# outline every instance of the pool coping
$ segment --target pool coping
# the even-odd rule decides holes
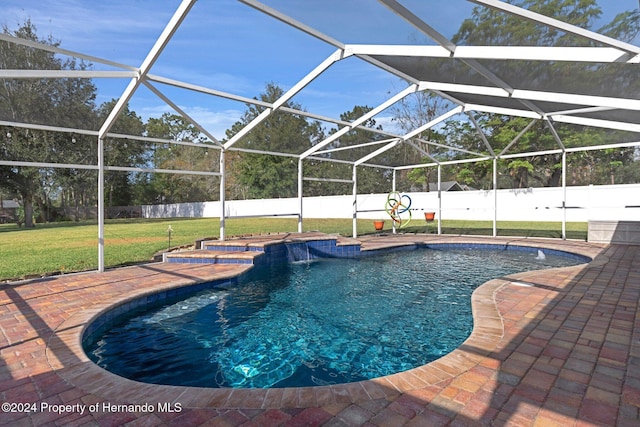
[[[290,408],[302,408],[320,406],[343,402],[359,402],[393,397],[447,381],[469,371],[497,348],[504,336],[503,320],[496,304],[496,294],[507,285],[520,283],[524,273],[515,274],[490,280],[479,286],[472,294],[472,305],[474,324],[473,331],[460,347],[432,362],[410,370],[374,379],[351,383],[311,387],[258,389],[208,388],[147,384],[124,378],[105,370],[92,362],[83,351],[82,342],[84,331],[92,321],[114,306],[152,293],[193,284],[202,281],[183,277],[162,283],[145,286],[108,298],[75,313],[55,328],[46,345],[46,358],[51,368],[62,378],[77,388],[111,402],[122,402],[128,404],[144,404],[150,401],[177,403],[183,408],[243,408],[247,409]],[[604,246],[579,242],[518,238],[483,238],[422,235],[371,236],[359,238],[365,251],[417,243],[454,243],[503,244],[538,247],[575,253],[595,259]],[[238,266],[216,274],[216,279],[231,278],[251,267]],[[606,259],[601,256],[590,263],[605,263]],[[582,268],[584,264],[571,267],[562,267],[561,270]]]

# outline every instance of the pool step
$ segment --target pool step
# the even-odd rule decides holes
[[[358,240],[313,232],[307,233],[284,233],[280,235],[259,236],[221,241],[204,239],[197,241],[195,250],[180,252],[172,252],[164,254],[164,261],[176,263],[213,264],[240,264],[265,265],[330,257],[354,257],[360,255],[361,245]]]
[[[260,243],[246,243],[230,241],[202,241],[202,249],[206,250],[230,253],[239,252],[259,252],[264,253],[264,244]]]
[[[165,262],[176,263],[209,264],[255,264],[256,258],[264,256],[264,252],[252,251],[236,251],[200,249],[189,251],[169,253],[165,254]]]

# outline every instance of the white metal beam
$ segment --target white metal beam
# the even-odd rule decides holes
[[[470,112],[466,112],[467,115],[474,126],[478,134],[491,155],[495,157],[495,153],[492,146],[491,145],[479,124]]]
[[[357,213],[358,209],[357,202],[357,168],[355,163],[352,168],[352,192],[353,200],[352,205],[353,203],[352,218],[352,237],[355,238],[357,237]]]
[[[551,118],[547,117],[545,121],[546,124],[553,136],[556,142],[560,147],[564,152],[565,147],[561,139],[554,126],[553,125],[553,121]]]
[[[640,132],[640,124],[596,119],[561,115],[554,115],[552,119],[556,122],[568,123],[592,127],[596,127],[633,132]]]
[[[374,164],[370,163],[364,163],[359,166],[366,167],[368,167],[378,169],[394,170],[394,167],[385,165]]]
[[[640,111],[640,100],[629,98],[621,98],[598,96],[573,94],[567,93],[552,92],[525,90],[516,89],[512,94],[513,98],[519,98],[534,101],[540,101],[588,106],[599,107],[607,107],[615,109],[624,109]]]
[[[304,176],[303,159],[299,158],[298,161],[298,175],[297,179],[298,199],[298,232],[302,234],[303,228],[303,192]]]
[[[476,156],[483,156],[483,154],[476,152],[444,144],[438,143],[433,141],[427,140],[420,138],[411,138],[418,141],[431,146],[438,147],[451,151],[455,151],[464,153]]]
[[[34,124],[17,122],[4,121],[0,120],[0,126],[15,127],[19,128],[39,130],[56,132],[69,133],[73,133],[77,134],[86,135],[97,136],[98,132],[93,130],[79,129],[70,128],[54,126]]]
[[[560,30],[565,32],[574,34],[603,44],[609,46],[617,48],[635,55],[640,54],[640,47],[591,31],[564,22],[553,18],[512,5],[502,1],[494,0],[468,0],[470,2],[486,6],[540,23]]]
[[[162,52],[173,35],[187,15],[190,10],[196,2],[196,0],[183,0],[146,57],[138,71],[138,76],[132,79],[103,124],[99,132],[100,138],[103,138],[113,125],[117,117],[129,101]]]
[[[499,60],[508,60],[570,62],[600,63],[631,62],[630,55],[625,51],[611,47],[585,47],[543,46],[459,46],[454,54],[454,58],[484,59]]]
[[[621,98],[553,92],[516,89],[510,94],[503,89],[492,87],[433,82],[429,81],[424,81],[420,83],[420,90],[438,90],[448,92],[454,92],[497,97],[509,97],[515,99],[570,104],[592,108],[597,107],[616,109],[622,109],[640,111],[640,100],[629,98]],[[477,104],[472,104],[481,108],[494,108]],[[513,109],[514,113],[521,110]],[[522,115],[517,112],[516,116]],[[538,113],[535,117],[540,117]]]
[[[593,151],[595,150],[614,149],[623,148],[640,147],[640,141],[636,141],[632,142],[620,143],[601,145],[593,146],[588,146],[568,148],[565,150],[568,152]]]
[[[97,186],[97,203],[98,207],[97,211],[98,229],[98,272],[105,272],[105,219],[104,215],[105,209],[104,175],[105,171],[104,156],[104,138],[98,135],[97,144],[97,165],[98,169]]]
[[[224,144],[224,148],[227,149],[233,145],[288,101],[327,69],[336,62],[344,58],[344,52],[338,49],[313,70],[309,73],[277,100],[273,103],[272,107],[266,109],[245,126]]]
[[[440,91],[447,92],[456,92],[468,94],[483,95],[506,98],[511,96],[510,92],[504,89],[495,87],[480,86],[451,83],[447,83],[428,81],[420,81],[420,90]]]
[[[416,28],[433,39],[450,52],[454,53],[457,47],[454,43],[431,27],[419,17],[409,10],[400,4],[395,0],[379,0],[397,14]],[[510,93],[512,90],[511,86],[490,70],[474,59],[463,59],[461,61],[491,82]]]
[[[475,59],[466,59],[461,61],[465,63],[477,72],[488,80],[509,93],[513,93],[513,87],[507,83],[494,73]]]
[[[219,186],[220,201],[219,228],[219,237],[221,241],[224,241],[226,236],[225,234],[226,232],[225,220],[226,216],[226,162],[225,158],[226,156],[226,152],[223,148],[220,153],[219,160],[220,181]]]
[[[567,153],[563,149],[561,162],[562,164],[562,185],[563,193],[562,208],[563,212],[562,223],[562,239],[566,241],[566,235],[567,205]]]
[[[614,108],[608,107],[585,107],[583,108],[579,108],[567,110],[558,111],[554,111],[546,114],[546,116],[551,117],[555,115],[573,115],[598,112],[609,111],[614,110]]]
[[[483,161],[493,160],[494,156],[482,156],[484,157],[465,159],[459,159],[447,161],[435,161],[431,163],[422,163],[418,164],[395,167],[394,170],[403,170],[421,168],[432,167],[440,165],[444,166],[449,165],[472,163]]]
[[[399,139],[393,141],[378,149],[373,152],[366,155],[355,162],[353,166],[359,166],[359,165],[368,161],[389,150],[397,145],[403,141]]]
[[[53,126],[4,121],[0,120],[0,126],[12,127],[37,130],[75,134],[82,135],[97,136],[99,131],[91,130],[87,130]],[[221,146],[210,144],[196,143],[184,141],[178,141],[162,138],[154,138],[145,136],[122,134],[109,132],[106,136],[109,138],[113,138],[135,140],[145,141],[155,143],[191,146],[209,149],[221,149]]]
[[[134,71],[105,71],[83,70],[39,70],[17,69],[4,69],[0,71],[0,78],[9,79],[39,79],[43,78],[48,79],[71,78],[82,78],[86,79],[99,78],[135,78],[138,74]]]
[[[107,134],[107,138],[112,138],[125,139],[137,141],[144,141],[153,143],[168,144],[181,145],[201,148],[208,149],[221,150],[221,146],[214,144],[195,142],[183,141],[179,141],[170,139],[162,138],[158,138],[143,136],[137,136],[114,133],[111,132]]]
[[[266,102],[252,98],[245,97],[218,90],[173,79],[153,74],[147,74],[147,80],[171,86],[205,94],[241,102],[246,104],[255,105],[259,105],[265,107],[272,107],[271,103]]]
[[[456,45],[446,37],[425,22],[408,9],[395,0],[379,0],[379,1],[408,22],[435,41],[445,49],[450,52],[454,52],[456,49]]]
[[[373,57],[368,55],[358,55],[358,59],[359,58],[401,79],[402,79],[411,84],[418,84],[419,82],[416,78],[410,75],[400,71]]]
[[[325,154],[333,152],[352,150],[353,149],[366,147],[383,144],[392,141],[398,138],[391,138],[388,139],[359,144],[334,148],[325,150],[318,151],[314,154]]]
[[[515,138],[498,154],[498,158],[499,157],[503,155],[514,145],[515,145],[520,138],[535,124],[537,120],[533,119],[525,128],[523,128]]]
[[[34,48],[62,55],[73,57],[80,59],[86,60],[92,63],[99,63],[117,68],[128,69],[128,70],[137,71],[137,68],[131,66],[100,58],[60,48],[60,47],[44,44],[6,34],[0,34],[0,40],[1,40],[16,44]]]
[[[384,45],[362,44],[345,44],[345,52],[354,55],[394,56],[417,57],[442,58],[449,58],[453,56],[452,52],[441,46],[429,45]]]
[[[138,71],[138,76],[131,80],[103,123],[99,131],[98,138],[98,180],[97,184],[98,188],[98,263],[100,272],[104,271],[105,266],[104,259],[104,170],[104,138],[115,122],[120,113],[125,107],[157,59],[196,1],[197,0],[183,0],[178,8],[146,57]]]
[[[548,150],[544,150],[533,152],[522,152],[511,154],[505,154],[497,156],[501,159],[508,159],[528,157],[539,156],[549,155],[556,154],[560,154],[565,151],[562,149],[552,149]]]
[[[74,169],[93,170],[97,170],[99,166],[90,164],[72,164],[58,163],[40,162],[18,161],[14,161],[0,160],[0,166],[21,167],[48,168]]]
[[[303,179],[304,181],[323,182],[345,183],[347,183],[351,184],[353,182],[351,179],[347,179],[327,178],[320,178],[308,177],[304,177]]]
[[[297,158],[301,157],[299,155],[295,154],[279,152],[270,151],[253,149],[240,148],[232,147],[227,150],[222,151],[232,151],[250,153],[257,154],[261,154],[275,156],[284,157]]]
[[[173,174],[195,175],[200,176],[221,176],[221,173],[217,172],[198,171],[188,170],[168,169],[154,168],[132,167],[110,166],[105,166],[106,171],[136,172],[150,173]]]
[[[494,157],[492,164],[492,178],[494,206],[493,212],[492,233],[492,237],[497,237],[497,226],[498,204],[498,182],[497,161],[497,157]]]
[[[353,161],[344,160],[329,158],[311,156],[306,159],[309,159],[319,161],[323,161],[341,164],[352,165],[353,165]]]
[[[601,63],[611,63],[618,62],[637,63],[637,57],[632,57],[626,52],[616,48],[608,47],[520,46],[457,46],[454,53],[441,46],[421,45],[379,45],[347,44],[344,51],[356,55],[393,56],[435,58],[508,60],[539,61]]]
[[[342,128],[322,141],[301,154],[301,158],[305,158],[315,153],[325,146],[338,139],[342,136],[368,120],[410,94],[416,92],[418,85],[412,84],[394,96],[354,121],[350,123],[350,125]]]
[[[339,49],[343,49],[344,45],[343,43],[326,35],[282,13],[255,0],[238,0],[241,2],[257,10],[299,30],[331,45]]]
[[[446,113],[439,116],[425,124],[408,133],[402,137],[403,140],[407,140],[416,137],[421,133],[431,128],[445,120],[457,114],[464,112],[464,107],[458,106],[451,110]]]
[[[357,166],[362,164],[394,147],[400,143],[411,139],[418,136],[418,135],[426,130],[431,128],[454,115],[464,111],[463,106],[459,106],[436,118],[412,131],[392,142],[367,155],[356,161],[354,165]]]
[[[521,110],[510,108],[488,106],[477,104],[465,104],[465,111],[474,111],[497,114],[519,117],[531,118],[536,119],[543,119],[543,117],[539,114],[529,110]]]
[[[414,142],[413,141],[415,140],[406,140],[405,142],[409,145],[413,147],[415,149],[421,154],[425,157],[429,158],[429,159],[437,164],[440,162],[436,159],[429,153],[421,147]]]
[[[182,116],[190,122],[213,142],[220,146],[222,146],[218,139],[183,110],[176,104],[172,101],[156,88],[147,81],[143,81],[146,87],[150,89],[150,90]]]
[[[245,104],[261,106],[267,108],[273,108],[273,104],[268,102],[229,93],[209,88],[203,86],[195,85],[164,77],[148,74],[147,80],[176,87],[235,101],[241,102]],[[348,125],[349,122],[297,109],[281,106],[280,110],[289,113],[340,125]]]

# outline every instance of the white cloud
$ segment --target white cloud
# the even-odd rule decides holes
[[[240,119],[244,111],[231,109],[216,111],[211,110],[207,108],[197,106],[193,107],[180,106],[181,109],[220,141],[226,137],[225,131],[230,128],[236,122]],[[158,105],[144,107],[140,109],[135,109],[136,113],[142,117],[145,122],[150,118],[160,118],[164,113],[177,114],[170,106],[158,104]]]
[[[394,116],[377,116],[373,118],[375,119],[376,125],[382,126],[383,130],[389,132],[399,135],[403,135],[405,133],[394,119]]]
[[[16,28],[28,19],[36,26],[39,38],[45,38],[50,35],[61,43],[62,48],[135,66],[140,64],[175,10],[175,2],[162,2],[152,3],[158,7],[153,7],[147,2],[134,2],[126,0],[112,0],[105,2],[74,0],[39,1],[27,0],[3,0],[3,4],[0,8],[0,14],[3,18],[3,23],[11,29]]]
[[[220,140],[226,137],[225,131],[231,127],[236,122],[241,119],[241,117],[244,111],[238,110],[232,110],[212,111],[205,108],[197,107],[193,107],[189,108],[185,108],[185,112],[188,114],[212,134]]]

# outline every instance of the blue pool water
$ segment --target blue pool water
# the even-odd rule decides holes
[[[206,290],[178,301],[164,300],[162,305],[132,311],[112,322],[105,333],[87,340],[85,349],[90,358],[102,367],[127,378],[150,383],[212,387],[252,387],[256,388],[324,385],[369,379],[402,371],[428,363],[455,349],[468,337],[472,329],[470,297],[476,287],[493,278],[521,271],[576,264],[581,261],[570,257],[547,255],[545,259],[537,259],[535,252],[496,250],[440,250],[418,249],[355,259],[325,259],[262,268],[247,275],[236,285],[227,289]]]

